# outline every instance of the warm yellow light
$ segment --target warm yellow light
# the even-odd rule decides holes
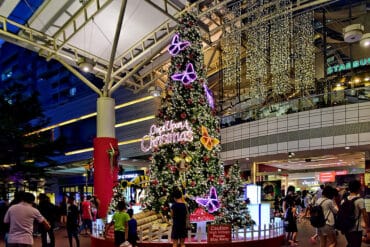
[[[87,114],[79,117],[77,118],[72,119],[53,125],[49,126],[33,132],[27,134],[26,136],[32,135],[35,134],[59,127],[72,123],[85,119],[96,116],[98,114],[95,112],[93,113]],[[115,106],[115,108],[116,110],[122,108],[135,104],[149,100],[155,98],[152,96],[147,96],[145,97],[131,101]]]
[[[65,155],[67,156],[77,154],[86,152],[93,151],[93,148],[85,148],[87,149],[82,149],[69,152],[66,152]]]
[[[115,109],[119,109],[125,107],[135,104],[149,100],[155,98],[152,96],[148,96],[135,100],[121,104],[116,106]]]
[[[119,142],[118,144],[119,146],[124,145],[130,144],[138,142],[141,142],[142,140],[142,138],[138,138],[140,139],[136,139],[125,141]]]
[[[118,144],[119,146],[124,145],[132,144],[133,143],[140,142],[144,139],[145,140],[149,140],[149,137],[145,137],[147,138],[142,138],[129,140],[120,142]],[[66,156],[71,155],[87,152],[93,151],[93,148],[85,148],[87,149],[82,149],[69,152],[66,152],[65,154]]]
[[[354,81],[355,83],[359,83],[361,80],[358,78],[357,77]]]
[[[152,119],[156,118],[155,117],[155,115],[151,115],[146,117],[136,119],[121,123],[115,125],[116,128],[125,126],[140,122]]]

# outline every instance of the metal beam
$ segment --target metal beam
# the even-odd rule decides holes
[[[105,80],[104,79],[103,95],[106,96],[108,95],[108,90],[112,87],[112,83],[111,79],[113,67],[114,59],[116,52],[120,35],[124,16],[126,8],[127,2],[127,0],[123,0],[121,6],[117,23],[116,28],[111,54],[109,62],[109,64]]]
[[[61,63],[61,64],[71,72],[82,81],[90,88],[100,96],[102,96],[102,93],[100,89],[98,88],[85,77],[78,71],[73,67],[64,61],[64,60],[57,57],[54,58],[54,59]]]
[[[117,90],[120,85],[121,85],[130,77],[146,64],[154,58],[157,54],[156,55],[155,53],[150,56],[149,56],[140,63],[138,64],[128,73],[120,80],[110,89],[109,94],[110,95],[116,90]],[[164,49],[167,45],[161,48]]]
[[[58,52],[68,41],[103,9],[110,4],[114,0],[91,0],[85,4],[66,22],[53,36],[58,41],[57,46]],[[92,7],[90,6],[95,2],[96,9],[93,11],[91,11]],[[78,19],[82,17],[84,22],[80,22]],[[100,2],[105,1],[103,4]]]

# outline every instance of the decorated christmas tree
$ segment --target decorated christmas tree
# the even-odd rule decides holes
[[[244,185],[242,179],[240,175],[240,169],[238,163],[236,163],[230,167],[229,171],[225,179],[226,180],[223,188],[223,192],[221,198],[221,202],[222,206],[219,211],[219,213],[216,217],[215,222],[217,224],[230,224],[234,227],[240,227],[249,226],[255,223],[252,220],[248,211],[247,205],[242,196],[243,194],[243,189]]]
[[[125,192],[125,188],[119,183],[116,183],[113,189],[113,195],[111,201],[108,208],[108,212],[111,213],[115,212],[117,210],[117,206],[118,202],[122,201],[126,201],[124,193]]]
[[[182,189],[191,211],[198,206],[195,199],[208,198],[212,187],[220,193],[223,182],[223,167],[219,159],[220,146],[219,141],[219,122],[215,115],[214,105],[211,92],[208,87],[204,67],[204,57],[202,51],[202,44],[199,29],[195,18],[190,14],[186,13],[178,20],[179,24],[170,44],[168,50],[172,57],[168,80],[161,97],[161,105],[156,118],[156,123],[152,126],[148,135],[143,138],[142,151],[152,151],[152,162],[150,168],[150,184],[146,201],[146,205],[149,209],[161,212],[164,216],[169,216],[169,205],[172,201],[171,194],[176,187]],[[214,202],[218,208],[218,202]]]

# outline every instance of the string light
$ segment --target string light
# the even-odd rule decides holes
[[[228,25],[225,25],[229,27],[224,31],[224,36],[221,41],[222,53],[222,63],[224,64],[223,73],[223,82],[225,86],[234,86],[240,84],[240,55],[241,39],[240,32],[238,32],[239,27],[238,27],[236,22],[232,24]],[[228,14],[224,18],[224,23],[229,23],[231,19],[238,17],[241,14],[240,9],[240,2],[234,4]]]

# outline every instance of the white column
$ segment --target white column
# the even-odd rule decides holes
[[[109,97],[99,97],[97,101],[97,137],[108,137],[115,138],[115,101],[113,98]]]

